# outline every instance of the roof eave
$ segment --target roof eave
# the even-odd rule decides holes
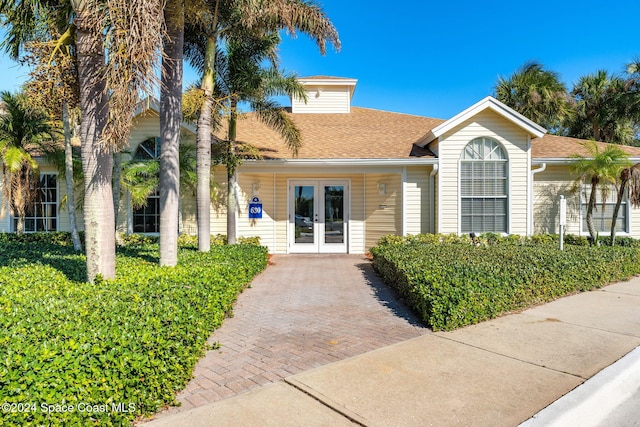
[[[532,158],[532,164],[537,165],[545,164],[554,165],[569,165],[575,163],[577,159],[565,157],[560,158]],[[629,161],[636,163],[640,162],[640,157],[629,157]]]
[[[310,85],[333,86],[345,86],[349,87],[350,96],[353,97],[358,80],[349,78],[298,78],[298,81],[303,85]]]
[[[427,165],[438,164],[438,158],[427,157],[429,158],[396,158],[374,159],[283,159],[247,160],[243,162],[243,166],[252,166],[250,165],[279,167],[284,166],[404,166]]]

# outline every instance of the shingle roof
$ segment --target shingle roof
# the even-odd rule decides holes
[[[537,138],[532,140],[531,154],[533,159],[552,158],[569,158],[571,155],[576,154],[587,156],[589,153],[582,144],[585,140],[575,138],[552,135],[546,135],[541,138]],[[619,146],[632,157],[640,157],[640,148],[621,145]],[[607,145],[606,143],[598,142],[600,149],[604,149]]]
[[[302,146],[298,155],[298,159],[394,159],[398,158],[435,157],[431,151],[414,145],[432,128],[442,122],[442,120],[357,107],[351,107],[351,113],[321,114],[289,114],[302,133]],[[237,127],[237,138],[239,142],[249,143],[257,147],[265,159],[293,159],[279,134],[257,121],[254,115],[250,113],[239,120]],[[215,134],[222,139],[227,131],[223,128]]]
[[[286,110],[302,134],[303,143],[298,155],[297,159],[385,159],[436,158],[428,148],[421,148],[417,146],[429,131],[446,121],[445,120],[351,106],[351,113],[321,114],[290,114],[290,108]],[[265,159],[293,159],[292,154],[288,150],[279,134],[258,121],[252,113],[244,115],[239,121],[237,128],[237,140],[242,143],[249,143],[257,147]],[[532,139],[532,159],[559,159],[568,158],[574,153],[589,155],[581,143],[586,142],[580,139],[550,135]],[[633,157],[640,157],[640,147],[620,146]],[[217,138],[226,139],[226,127],[216,132]],[[599,143],[604,148],[607,144]]]

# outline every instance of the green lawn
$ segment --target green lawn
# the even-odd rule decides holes
[[[253,245],[213,246],[209,254],[199,253],[192,248],[181,248],[176,268],[158,267],[158,245],[131,246],[119,249],[117,257],[117,279],[93,284],[83,283],[85,259],[83,255],[75,255],[69,245],[8,241],[0,238],[0,404],[6,402],[0,413],[0,425],[126,425],[141,415],[150,414],[175,401],[175,393],[186,385],[196,362],[206,349],[206,340],[230,311],[234,301],[255,275],[266,267],[267,254],[265,248]]]

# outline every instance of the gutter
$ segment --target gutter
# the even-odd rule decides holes
[[[547,163],[542,163],[541,167],[530,171],[529,188],[529,210],[530,216],[529,214],[528,234],[529,236],[533,235],[534,227],[534,184],[534,175],[538,173],[542,172],[546,169]]]
[[[263,160],[245,160],[242,166],[257,166],[268,167],[295,166],[416,166],[438,164],[438,158],[392,159],[388,158],[386,159],[285,159]]]
[[[543,165],[547,164],[554,165],[570,165],[574,163],[578,159],[568,158],[544,158],[532,159],[532,164],[537,165]],[[635,163],[640,162],[640,157],[629,157],[629,160]]]

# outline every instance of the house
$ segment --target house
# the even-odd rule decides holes
[[[307,103],[293,99],[289,114],[302,132],[303,145],[296,158],[288,151],[281,137],[249,114],[238,123],[237,136],[239,142],[254,145],[262,155],[261,160],[246,160],[238,171],[237,236],[258,236],[272,253],[364,253],[385,234],[450,233],[458,234],[490,232],[525,235],[558,232],[560,195],[567,199],[567,233],[586,234],[584,191],[574,191],[576,177],[570,174],[571,154],[587,154],[579,139],[547,135],[545,129],[491,97],[486,97],[448,120],[443,120],[351,106],[357,80],[316,75],[301,80],[308,92]],[[135,156],[158,156],[156,138],[159,134],[158,114],[154,104],[139,111],[131,136],[131,153]],[[118,229],[124,232],[157,232],[159,214],[157,196],[144,209],[132,210],[125,194],[119,210]],[[50,166],[43,165],[42,170],[51,200],[41,217],[30,218],[36,229],[49,223],[49,229],[68,230],[67,216],[57,209],[65,190]],[[618,234],[640,238],[640,211],[625,202],[618,217]],[[181,207],[181,232],[196,234],[195,196],[183,191]],[[210,220],[212,233],[226,234],[226,211],[222,197],[213,201]],[[602,235],[608,234],[614,199],[603,208],[600,204],[594,215],[596,226]],[[226,173],[223,168],[215,168],[215,176],[221,195],[226,193]],[[184,143],[194,143],[194,129],[185,124]],[[640,162],[640,148],[624,147],[634,162]],[[0,231],[12,231],[11,219],[3,218],[0,222]]]

